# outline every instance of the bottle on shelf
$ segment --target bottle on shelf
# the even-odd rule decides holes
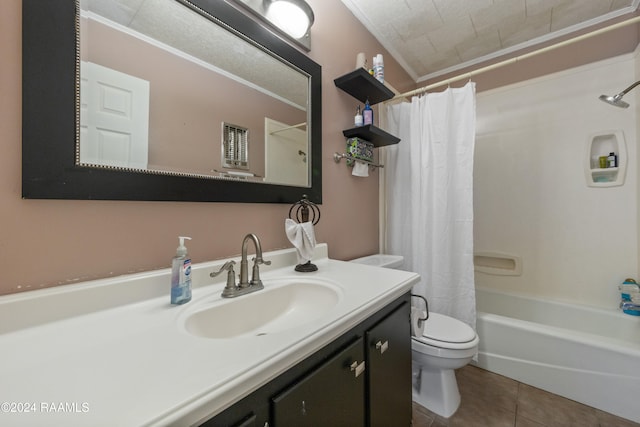
[[[610,152],[609,156],[607,158],[607,167],[609,168],[613,167],[617,167],[617,156],[614,152]]]
[[[366,60],[365,53],[363,52],[361,52],[357,54],[356,59],[356,69],[363,68],[367,69],[366,68]]]
[[[363,120],[363,116],[361,112],[360,105],[358,105],[356,110],[356,114],[354,118],[354,123],[356,127],[363,126],[364,122]]]
[[[373,57],[373,74],[374,76],[379,82],[384,84],[384,65],[383,58],[382,54],[377,54],[377,55]]]
[[[367,98],[365,105],[363,113],[363,121],[364,125],[372,125],[373,123],[373,111],[369,103],[369,101]]]

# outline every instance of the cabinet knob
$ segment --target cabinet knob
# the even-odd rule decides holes
[[[383,354],[388,348],[388,341],[387,339],[384,343],[380,341],[377,342],[375,348],[380,351],[380,354]]]
[[[350,370],[355,373],[356,378],[362,374],[365,370],[365,360],[360,363],[356,361],[350,365]]]

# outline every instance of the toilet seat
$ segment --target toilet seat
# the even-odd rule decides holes
[[[470,349],[477,345],[479,340],[474,330],[468,325],[457,319],[436,313],[431,312],[428,319],[425,322],[424,330],[421,337],[411,337],[418,342],[435,347],[454,350],[459,349]]]

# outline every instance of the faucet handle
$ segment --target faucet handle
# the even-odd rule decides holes
[[[231,260],[225,263],[217,272],[214,272],[210,273],[210,277],[215,277],[219,275],[224,271],[226,270],[230,272],[233,272],[233,267],[236,263],[235,261]]]
[[[271,264],[271,261],[265,260],[261,256],[257,256],[252,259],[254,262],[252,270],[252,278],[250,282],[251,285],[259,289],[263,288],[262,282],[260,278],[259,267],[260,264],[269,265]]]
[[[254,265],[263,265],[261,264],[267,265],[271,265],[271,261],[269,260],[264,260],[261,256],[259,257],[255,257],[251,260],[254,261]]]
[[[227,282],[222,294],[222,296],[227,296],[231,294],[235,291],[236,287],[235,280],[235,273],[234,269],[235,261],[232,260],[227,262],[221,267],[219,271],[210,273],[210,277],[215,277],[219,275],[224,271],[228,271],[227,276]]]

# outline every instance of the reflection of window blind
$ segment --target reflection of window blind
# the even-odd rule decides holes
[[[238,126],[226,123],[223,123],[223,139],[222,143],[223,153],[223,166],[233,168],[248,169],[248,129]]]

